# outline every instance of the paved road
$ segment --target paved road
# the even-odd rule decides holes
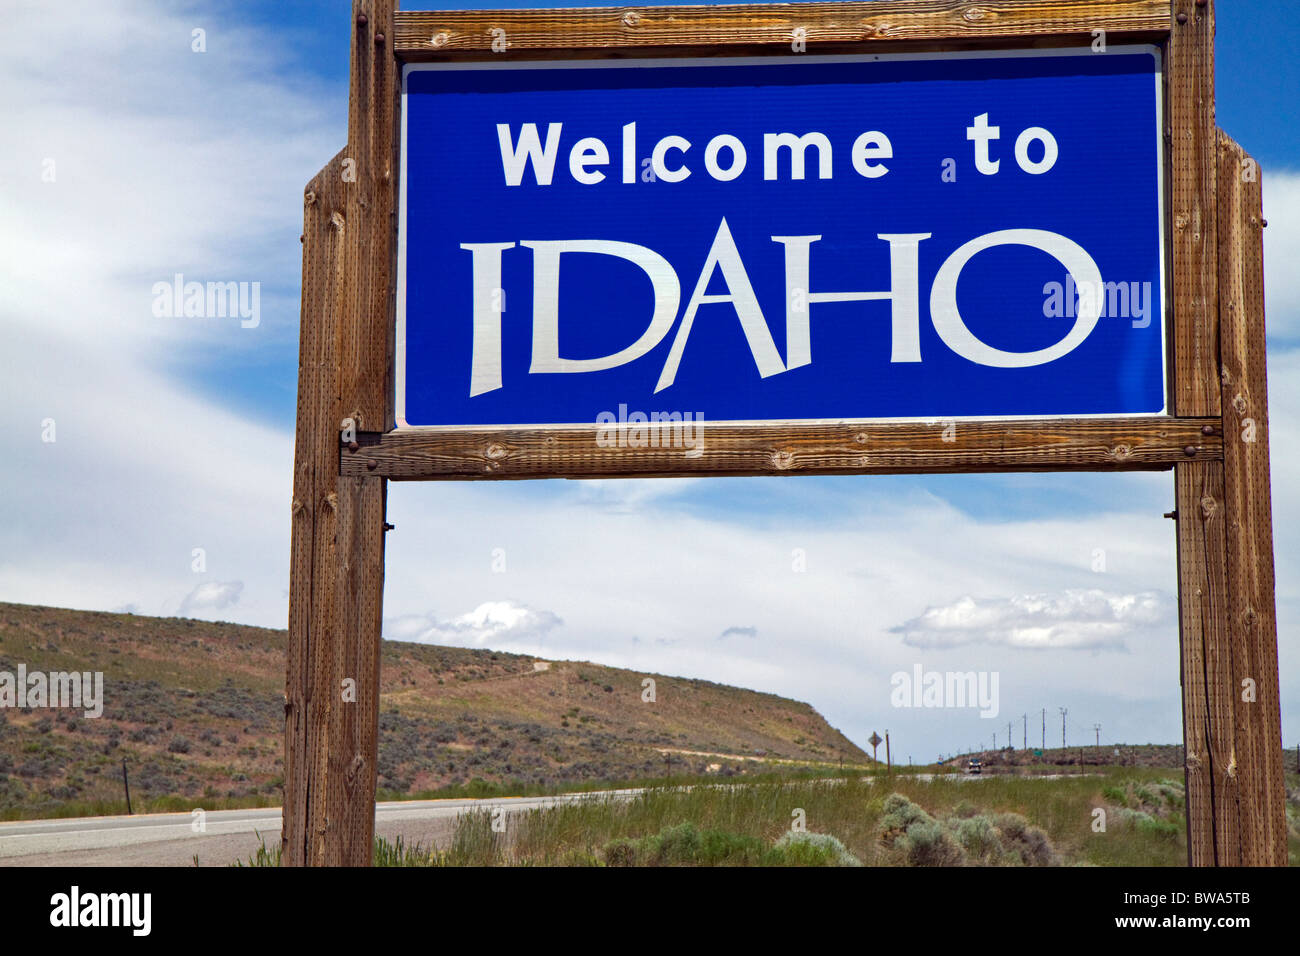
[[[281,826],[280,808],[207,811],[204,832],[194,832],[191,813],[176,813],[8,822],[0,823],[0,866],[193,866],[196,854],[201,865],[226,866],[238,860],[247,860],[264,841],[268,849],[278,845]],[[456,817],[468,810],[502,806],[510,814],[589,799],[627,799],[642,792],[640,788],[542,797],[405,801],[378,803],[376,809],[376,833],[391,841],[400,836],[407,845],[446,847],[451,837]],[[966,781],[997,779],[993,774],[983,776],[943,775],[951,779]],[[912,774],[914,778],[925,781],[935,778],[933,774]],[[1065,775],[1052,774],[1035,777],[1046,781]]]
[[[201,865],[226,865],[255,853],[263,837],[268,847],[278,846],[281,823],[280,808],[207,811],[204,832],[194,833],[191,813],[175,813],[12,822],[0,823],[0,866],[93,866],[97,865],[192,866],[197,853]],[[401,835],[407,844],[446,846],[457,816],[469,810],[503,806],[508,814],[588,799],[627,799],[642,791],[637,789],[541,797],[382,802],[376,806],[376,832],[390,841]]]

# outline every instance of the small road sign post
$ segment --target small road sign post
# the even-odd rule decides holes
[[[1194,865],[1286,864],[1268,455],[1260,171],[1214,123],[1214,0],[1006,0],[977,8],[950,0],[542,10],[397,12],[395,0],[353,0],[348,141],[304,193],[303,274],[286,690],[283,858],[288,865],[368,865],[373,841],[387,480],[1168,470],[1174,471],[1189,854]]]

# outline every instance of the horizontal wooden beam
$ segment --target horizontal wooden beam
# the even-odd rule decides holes
[[[808,46],[824,44],[965,41],[990,39],[1021,40],[1046,37],[1074,37],[1092,43],[1093,31],[1105,30],[1109,43],[1124,36],[1153,38],[1167,35],[1171,27],[1171,0],[991,0],[979,3],[968,0],[875,0],[871,2],[823,2],[746,5],[587,8],[534,10],[398,11],[395,24],[395,53],[405,61],[460,53],[523,53],[540,50],[605,51],[644,51],[667,47],[739,47],[777,43],[790,48],[799,28]]]
[[[341,450],[341,473],[350,476],[372,475],[395,479],[507,479],[737,475],[964,473],[1019,471],[1163,470],[1182,460],[1222,460],[1222,439],[1219,419],[1146,418],[805,425],[769,424],[733,425],[708,423],[675,431],[673,426],[650,426],[645,433],[599,431],[597,426],[438,430],[412,429],[359,436],[358,448]],[[668,447],[633,447],[640,438]]]

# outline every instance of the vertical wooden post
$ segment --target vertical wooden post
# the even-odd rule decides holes
[[[285,865],[368,865],[372,855],[377,756],[386,486],[384,478],[340,476],[340,428],[350,418],[359,432],[381,432],[393,426],[391,344],[394,289],[396,171],[396,62],[391,51],[396,0],[353,0],[348,146],[309,184],[305,201],[298,419],[296,437],[290,611],[286,695],[286,765],[282,846]]]
[[[1179,416],[1219,416],[1218,364],[1217,132],[1214,99],[1214,7],[1196,0],[1173,0],[1166,66],[1170,186],[1171,305],[1173,313],[1173,412]],[[1232,698],[1228,684],[1230,654],[1226,604],[1226,540],[1223,527],[1223,464],[1190,460],[1175,467],[1180,623],[1180,645],[1189,859],[1192,866],[1214,865],[1239,842],[1236,796],[1226,771],[1231,759]]]
[[[1220,405],[1217,369],[1218,342],[1216,212],[1217,130],[1215,112],[1214,67],[1215,18],[1213,0],[1174,0],[1166,66],[1171,212],[1169,240],[1171,251],[1174,366],[1174,414],[1185,417],[1218,416]]]
[[[1232,863],[1287,866],[1287,837],[1280,714],[1268,428],[1262,235],[1264,226],[1260,169],[1226,134],[1219,134],[1218,208],[1221,385],[1224,435],[1224,489],[1228,598],[1227,609],[1232,651],[1231,681],[1234,710],[1232,765],[1240,798],[1241,857]]]
[[[1223,462],[1186,462],[1176,466],[1183,694],[1190,863],[1195,866],[1287,865],[1287,839],[1281,738],[1269,466],[1262,244],[1262,196],[1259,167],[1227,135],[1216,133],[1218,355],[1224,447]]]
[[[1231,682],[1231,642],[1228,624],[1223,463],[1190,461],[1175,466],[1178,554],[1181,668],[1189,861],[1192,866],[1219,866],[1235,858],[1241,839],[1236,775],[1232,771],[1233,688]]]
[[[285,787],[282,830],[282,859],[286,865],[303,865],[320,859],[317,829],[324,822],[325,740],[333,694],[328,690],[334,675],[322,672],[327,664],[333,590],[334,536],[337,509],[338,427],[339,422],[337,332],[344,260],[343,150],[308,185],[305,194],[298,400],[292,516],[291,577],[285,711]]]

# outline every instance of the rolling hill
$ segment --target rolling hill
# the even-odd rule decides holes
[[[379,760],[380,795],[558,788],[688,774],[742,775],[780,765],[869,764],[871,759],[805,703],[710,682],[487,651],[386,641],[383,646]],[[105,709],[97,720],[70,709],[0,709],[0,818],[118,811],[123,807],[122,764],[126,762],[135,808],[188,808],[201,798],[207,807],[278,804],[281,800],[285,631],[237,625],[0,603],[0,672],[102,671]],[[655,702],[641,700],[644,678],[655,679]]]

